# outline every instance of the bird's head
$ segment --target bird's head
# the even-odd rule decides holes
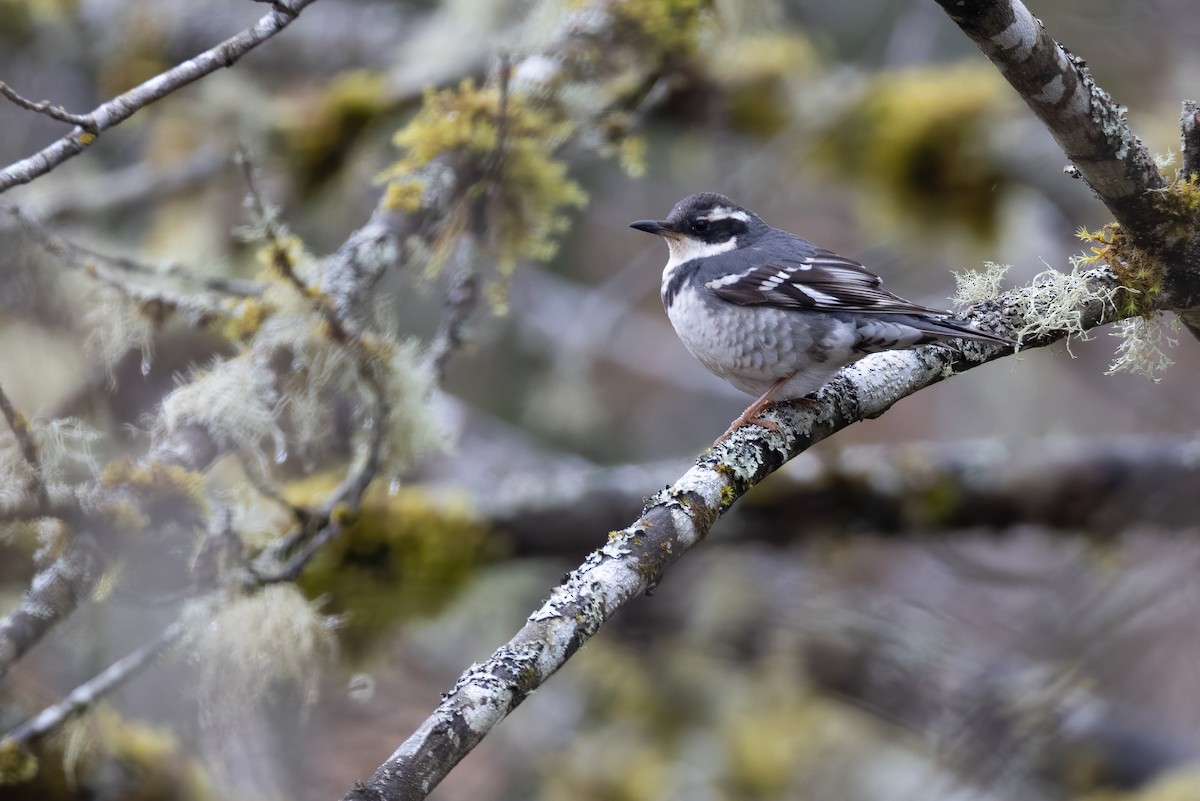
[[[713,193],[692,194],[678,202],[665,220],[660,221],[644,220],[631,223],[633,228],[662,236],[667,242],[673,264],[680,264],[749,245],[769,229],[767,225],[753,212],[739,206],[727,197]]]

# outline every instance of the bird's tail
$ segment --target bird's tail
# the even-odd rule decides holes
[[[922,318],[915,326],[927,334],[917,344],[927,344],[957,338],[1013,347],[1017,344],[1014,340],[1000,335],[990,333],[974,328],[971,324],[964,320],[952,317]]]

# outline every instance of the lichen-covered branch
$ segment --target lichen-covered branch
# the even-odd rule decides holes
[[[876,354],[842,370],[817,394],[821,404],[817,412],[798,404],[782,404],[764,415],[779,426],[777,433],[755,426],[740,429],[706,453],[682,478],[653,498],[637,521],[623,530],[610,533],[607,544],[592,553],[580,567],[570,573],[516,635],[486,661],[467,670],[429,718],[370,777],[345,795],[346,801],[410,801],[423,798],[498,723],[559,668],[626,602],[655,586],[675,561],[701,540],[726,510],[752,487],[813,444],[855,422],[879,416],[900,399],[937,382],[1008,354],[1000,348],[966,343],[960,350],[932,347]],[[1071,286],[1043,281],[977,306],[969,316],[993,331],[1024,332],[1023,347],[1042,346],[1113,320],[1118,313],[1111,301],[1116,281],[1107,269],[1076,276]]]
[[[976,43],[1050,131],[1076,169],[1122,225],[1136,232],[1151,232],[1161,222],[1150,193],[1167,186],[1150,155],[1125,122],[1124,111],[1094,81],[1084,62],[1053,39],[1041,24],[1019,0],[937,0],[953,21]]]
[[[1083,60],[1055,41],[1019,0],[937,0],[953,21],[976,43],[1050,131],[1072,163],[1070,173],[1085,180],[1111,212],[1117,222],[1105,228],[1100,256],[1117,274],[1127,291],[1123,299],[1128,311],[1147,316],[1163,309],[1176,311],[1193,335],[1200,339],[1200,184],[1187,177],[1195,165],[1195,110],[1189,115],[1186,104],[1182,118],[1186,169],[1179,180],[1167,181],[1142,143],[1128,127],[1123,110],[1094,81]]]
[[[1180,120],[1181,126],[1181,174],[1184,179],[1200,180],[1200,105],[1195,101],[1189,101],[1182,102],[1182,107]]]
[[[4,675],[15,663],[55,625],[69,615],[87,595],[97,576],[98,570],[94,546],[90,541],[76,537],[72,542],[67,554],[37,573],[18,605],[0,620],[0,678]]]
[[[270,11],[253,26],[216,46],[150,79],[83,115],[68,115],[56,112],[56,118],[77,124],[75,129],[37,153],[0,170],[0,193],[45,174],[92,145],[100,134],[122,122],[144,107],[221,68],[232,66],[241,56],[287,27],[312,0],[274,0]],[[48,108],[39,111],[50,112]]]

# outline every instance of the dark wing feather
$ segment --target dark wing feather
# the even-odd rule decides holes
[[[767,256],[769,263],[737,274],[708,281],[705,286],[723,299],[739,305],[764,306],[793,309],[874,313],[930,314],[944,315],[946,312],[914,304],[880,288],[882,280],[859,263],[822,248],[809,245],[805,256]]]

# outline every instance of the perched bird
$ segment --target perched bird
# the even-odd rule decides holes
[[[708,369],[746,393],[759,396],[725,434],[750,423],[776,428],[757,417],[774,402],[802,398],[821,387],[838,369],[871,353],[961,338],[1012,347],[1012,340],[975,329],[951,313],[914,304],[879,288],[883,280],[855,262],[766,223],[758,215],[717,193],[691,194],[676,204],[664,221],[641,220],[630,226],[665,238],[670,254],[662,275],[661,298],[675,330],[689,351]]]

